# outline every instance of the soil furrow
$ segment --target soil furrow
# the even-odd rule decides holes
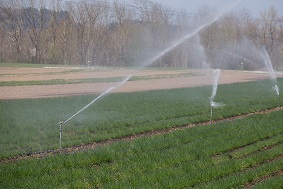
[[[281,175],[283,176],[283,169],[280,170],[275,172],[274,172],[268,175],[265,175],[259,178],[258,178],[255,180],[246,184],[245,183],[245,188],[252,188],[257,184],[265,181],[273,177]]]
[[[32,152],[26,155],[18,156],[7,158],[2,159],[1,158],[0,163],[5,163],[12,162],[24,159],[33,158],[44,158],[51,155],[61,154],[65,154],[74,153],[80,151],[87,150],[110,144],[121,141],[130,141],[143,137],[157,135],[173,132],[178,130],[182,130],[194,127],[201,126],[206,126],[211,124],[209,120],[204,122],[195,123],[191,124],[182,126],[172,127],[172,128],[153,131],[136,134],[124,137],[123,138],[111,139],[100,142],[96,142],[83,145],[70,147],[61,149],[51,150],[36,152]],[[283,107],[278,108],[277,106],[276,108],[268,109],[251,113],[225,118],[214,120],[212,124],[214,123],[218,123],[227,121],[231,121],[248,117],[253,115],[264,114],[268,114],[272,112],[278,111],[283,109]]]

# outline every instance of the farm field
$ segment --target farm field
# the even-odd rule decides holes
[[[186,187],[205,188],[223,188],[246,187],[264,188],[267,186],[282,187],[282,136],[283,130],[282,124],[283,118],[281,109],[270,114],[254,115],[233,120],[214,123],[210,126],[201,126],[172,132],[156,136],[147,136],[126,142],[119,142],[101,146],[103,142],[137,135],[139,134],[206,122],[210,120],[210,105],[209,98],[212,92],[213,75],[211,70],[147,69],[139,72],[129,69],[90,69],[59,67],[36,68],[24,67],[1,67],[0,80],[0,121],[1,125],[0,168],[1,180],[0,188],[65,188],[153,188],[182,188]],[[225,106],[213,109],[213,121],[278,107],[277,96],[272,88],[273,84],[267,72],[246,72],[222,70],[215,102],[224,102]],[[35,152],[59,149],[59,122],[67,119],[108,88],[122,81],[124,77],[134,73],[133,77],[124,85],[107,95],[71,120],[63,126],[63,148],[91,144],[94,148],[81,152],[67,154],[51,155],[42,159],[31,158],[24,160],[5,162],[7,158],[18,156],[28,156]],[[281,74],[277,73],[279,89],[283,89]]]
[[[0,164],[1,188],[252,188],[282,188],[283,141],[282,110],[265,115],[257,115],[234,121],[218,123],[208,126],[202,126],[160,135],[143,137],[133,141],[116,143],[86,151],[70,154],[52,155],[39,160],[35,158]]]
[[[4,64],[0,70],[0,99],[15,99],[56,97],[61,96],[96,94],[100,94],[110,87],[114,86],[130,75],[134,76],[122,86],[114,90],[114,92],[131,92],[166,89],[184,88],[200,86],[207,86],[213,84],[213,70],[207,70],[173,69],[168,68],[160,69],[152,68],[138,71],[130,68],[114,68],[92,67],[88,68],[80,67],[60,67],[52,65],[46,65],[43,67],[31,67],[32,65],[26,67],[19,64],[8,66],[12,64]],[[252,81],[266,79],[270,78],[269,74],[265,71],[250,72],[250,71],[223,70],[219,82],[221,84],[227,84],[231,83]],[[283,77],[283,73],[279,72],[276,77]]]

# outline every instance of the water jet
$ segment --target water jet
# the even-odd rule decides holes
[[[211,106],[210,115],[210,125],[212,124],[213,108],[215,108],[224,106],[226,105],[222,103],[218,103],[214,102],[215,97],[217,93],[218,83],[221,72],[221,70],[220,69],[216,69],[215,71],[214,69],[214,78],[213,89],[212,94],[210,98],[210,108]]]
[[[275,72],[273,68],[271,60],[264,46],[263,47],[262,53],[260,53],[260,54],[264,61],[265,65],[268,70],[269,73],[271,77],[271,79],[273,83],[273,89],[275,90],[277,97],[278,104],[278,108],[280,108],[280,92],[277,82],[278,84]]]
[[[213,17],[212,19],[208,20],[197,27],[192,31],[186,35],[173,42],[172,45],[142,63],[138,68],[137,66],[137,71],[142,69],[145,67],[150,65],[157,60],[162,57],[173,49],[198,33],[205,28],[216,22],[224,13],[236,6],[236,5],[239,1],[235,3],[234,3],[228,7],[225,7],[224,12],[223,10]],[[72,119],[86,109],[95,102],[102,97],[106,95],[112,91],[112,90],[117,88],[121,86],[130,79],[133,75],[133,74],[125,78],[122,82],[115,86],[110,88],[101,94],[96,98],[73,115],[71,117],[64,121],[60,122],[60,150],[62,146],[62,129],[63,125]]]

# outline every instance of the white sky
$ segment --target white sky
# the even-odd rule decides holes
[[[183,9],[190,13],[196,13],[200,7],[204,5],[208,5],[213,8],[216,8],[217,10],[222,9],[230,4],[237,2],[237,0],[151,0],[151,1],[160,3],[164,5],[178,10]],[[273,6],[277,9],[280,16],[283,16],[283,0],[241,0],[238,5],[233,9],[238,10],[245,7],[252,12],[254,16],[259,16],[259,13],[271,7],[269,6]]]

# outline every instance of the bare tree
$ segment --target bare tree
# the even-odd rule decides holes
[[[1,62],[5,62],[8,60],[6,59],[7,53],[7,45],[10,43],[6,41],[7,39],[7,35],[6,30],[5,30],[0,27],[0,60]]]
[[[117,58],[117,62],[122,65],[126,65],[128,66],[133,63],[131,62],[134,60],[130,60],[130,54],[133,53],[134,49],[129,48],[133,40],[134,40],[136,23],[133,18],[134,18],[134,14],[133,10],[127,8],[126,4],[124,3],[118,2],[114,2],[113,11],[113,17],[115,21],[113,24],[114,24],[114,28],[115,48]]]
[[[24,28],[22,16],[21,12],[22,10],[18,0],[13,0],[9,1],[0,1],[0,10],[4,18],[3,21],[3,25],[2,25],[5,29],[5,31],[9,33],[9,42],[14,50],[12,51],[13,56],[16,56],[16,61],[21,62],[23,61],[22,57],[22,50],[23,32]]]
[[[23,13],[25,19],[28,23],[28,29],[29,37],[31,41],[34,46],[35,52],[35,63],[40,64],[42,63],[43,59],[42,55],[43,51],[44,39],[44,34],[43,36],[44,31],[47,27],[48,19],[48,11],[46,7],[45,1],[41,0],[40,1],[32,0],[24,0],[22,1]]]
[[[101,27],[103,23],[100,22],[100,18],[108,9],[105,2],[96,1],[95,3],[88,5],[85,9],[87,13],[88,17],[88,24],[87,28],[89,37],[88,36],[87,45],[87,59],[89,65],[91,63],[93,66],[96,60],[97,62],[96,57],[100,56],[100,51],[95,48],[100,45],[101,45],[100,40],[100,38],[104,38],[101,36],[107,36],[107,33],[103,33],[103,31],[101,31]]]
[[[280,25],[281,25],[279,17],[277,11],[274,7],[270,7],[268,10],[261,12],[259,21],[260,33],[261,38],[263,43],[267,49],[267,50],[272,57],[274,54],[275,48],[274,50],[275,41],[279,38],[280,30]]]
[[[74,24],[77,36],[78,51],[78,55],[80,64],[85,65],[87,65],[92,58],[91,57],[90,53],[93,52],[94,46],[94,42],[97,37],[96,32],[98,22],[97,22],[100,15],[104,12],[105,8],[105,6],[103,6],[103,2],[98,1],[90,2],[86,0],[84,0],[77,4],[72,5],[69,10],[71,14],[74,19],[75,24]]]
[[[50,11],[49,9],[50,18],[51,19],[47,20],[48,24],[47,28],[48,34],[47,32],[47,37],[51,39],[50,41],[49,39],[46,45],[48,45],[45,47],[48,52],[48,63],[60,63],[61,60],[58,58],[60,57],[59,52],[60,54],[59,47],[59,40],[60,20],[66,18],[62,18],[60,17],[64,17],[61,7],[61,1],[51,0],[50,3]]]

